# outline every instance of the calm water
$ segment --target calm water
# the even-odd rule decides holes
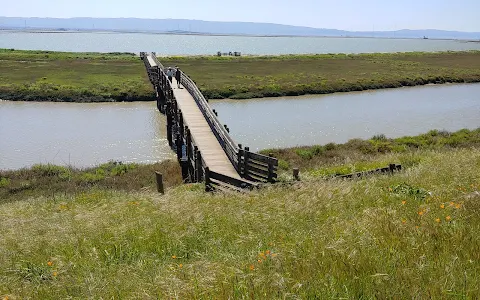
[[[392,137],[422,133],[432,129],[454,130],[480,127],[480,84],[428,86],[367,92],[251,100],[237,100],[211,101],[212,106],[218,110],[221,121],[229,125],[234,140],[255,149],[344,142],[352,138],[369,138],[376,134],[382,133]],[[38,163],[52,163],[65,165],[88,166],[114,160],[133,162],[152,162],[174,157],[166,142],[165,118],[157,111],[154,103],[121,103],[89,104],[18,102],[0,101],[0,169],[13,169]]]
[[[38,163],[51,163],[63,165],[89,166],[113,160],[133,162],[153,162],[171,157],[171,153],[166,140],[165,118],[157,111],[154,103],[121,103],[89,104],[16,102],[0,101],[0,169],[13,169]]]
[[[218,111],[221,121],[228,125],[234,140],[256,150],[261,149],[302,145],[323,144],[331,142],[341,143],[353,138],[370,138],[376,134],[384,134],[390,137],[419,134],[434,129],[453,131],[464,128],[474,129],[480,127],[480,84],[466,84],[464,85],[441,85],[350,93],[341,93],[329,95],[278,98],[241,101],[226,100],[218,101],[211,101],[211,105]]]
[[[276,54],[331,53],[357,53],[388,52],[466,50],[480,50],[480,43],[472,43],[450,40],[396,39],[350,38],[293,37],[257,37],[223,36],[168,35],[133,33],[38,33],[16,32],[0,32],[0,48],[10,48],[28,50],[42,50],[84,52],[127,52],[154,51],[161,55],[199,55],[204,54],[211,55],[217,52],[239,51],[245,54],[259,55]]]

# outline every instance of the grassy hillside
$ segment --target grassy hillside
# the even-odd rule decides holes
[[[143,64],[139,58],[133,54],[123,53],[68,53],[45,51],[24,51],[0,49],[0,99],[9,100],[82,102],[117,101],[133,101],[154,100],[154,95]]]
[[[252,98],[256,97],[313,94],[319,94],[387,88],[449,82],[480,82],[480,51],[465,52],[419,53],[383,53],[350,55],[340,54],[267,56],[261,57],[174,57],[161,59],[165,65],[177,65],[195,80],[205,95],[210,98]]]
[[[303,299],[322,298],[401,298],[476,299],[480,293],[480,175],[480,149],[471,143],[467,148],[438,147],[382,153],[368,156],[370,164],[404,163],[405,171],[385,176],[376,176],[354,180],[328,180],[314,176],[304,176],[302,181],[292,185],[277,185],[247,194],[204,194],[202,185],[182,185],[168,190],[166,195],[160,196],[152,192],[152,188],[125,190],[94,184],[90,189],[39,195],[18,195],[17,201],[0,202],[0,295],[9,299],[110,298],[138,298],[147,299],[170,298],[221,298]]]

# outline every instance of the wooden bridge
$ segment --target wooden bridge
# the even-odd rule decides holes
[[[153,53],[141,52],[140,56],[144,63],[150,80],[155,90],[157,98],[157,108],[167,116],[167,138],[170,146],[176,151],[178,160],[182,167],[182,175],[185,182],[205,182],[207,190],[231,188],[235,189],[256,187],[258,183],[267,182],[272,183],[276,180],[278,163],[277,159],[251,152],[248,147],[243,148],[241,144],[236,144],[230,136],[228,127],[220,123],[217,113],[210,106],[194,82],[182,71],[179,88],[174,77],[171,83],[165,73],[165,68]]]

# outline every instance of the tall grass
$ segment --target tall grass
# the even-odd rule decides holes
[[[147,192],[124,192],[98,189],[61,197],[33,197],[28,200],[0,204],[0,295],[15,299],[103,298],[182,299],[227,299],[238,298],[287,299],[342,298],[352,299],[395,298],[476,299],[480,293],[480,218],[480,150],[473,148],[439,152],[432,150],[418,150],[426,158],[415,166],[395,175],[353,180],[318,180],[287,187],[272,187],[246,194],[205,194],[201,186],[185,185],[169,191],[163,197]]]
[[[324,174],[349,173],[348,170],[355,171],[362,171],[366,168],[377,168],[375,164],[368,166],[369,162],[373,160],[377,161],[379,157],[386,153],[404,153],[406,158],[404,162],[409,166],[412,162],[407,158],[412,156],[417,150],[440,150],[456,148],[463,148],[480,147],[480,128],[473,130],[464,129],[454,132],[432,130],[427,133],[416,136],[407,136],[394,139],[388,138],[383,135],[378,135],[367,140],[353,139],[343,144],[337,144],[331,143],[324,145],[320,145],[297,147],[282,149],[268,149],[260,152],[266,154],[271,153],[279,159],[279,169],[287,172],[293,168],[299,168],[302,170],[316,170],[323,167]],[[382,161],[382,163],[388,165],[388,161]],[[348,166],[353,166],[353,168],[348,168]],[[352,165],[355,164],[358,168]]]
[[[0,204],[4,202],[22,200],[30,197],[49,196],[53,198],[68,194],[82,193],[93,188],[118,190],[127,191],[154,190],[156,186],[155,177],[155,170],[163,174],[165,188],[169,188],[174,187],[182,183],[181,171],[177,162],[168,160],[160,163],[146,165],[133,163],[127,164],[113,161],[102,164],[96,167],[83,169],[70,168],[48,164],[46,165],[35,165],[30,168],[26,168],[14,171],[0,171]]]

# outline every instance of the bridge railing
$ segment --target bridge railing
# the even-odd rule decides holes
[[[164,70],[165,69],[163,65],[162,63],[161,65],[161,63],[156,56],[156,53],[155,52],[151,52],[152,55],[151,56],[154,61],[161,70]]]

